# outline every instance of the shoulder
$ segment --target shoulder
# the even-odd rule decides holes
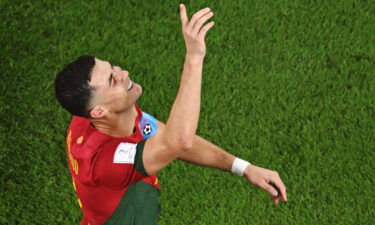
[[[70,124],[71,128],[73,125],[73,127],[77,127],[81,125],[88,124],[90,123],[90,120],[82,117],[77,116],[73,116]]]
[[[74,144],[75,146],[73,147],[82,148],[96,148],[111,139],[107,135],[103,135],[99,132],[97,132],[95,128],[90,124],[91,122],[90,120],[85,118],[74,116],[70,124],[68,132],[68,138],[71,140],[72,148]]]
[[[85,132],[90,123],[90,120],[80,117],[76,116],[73,116],[71,122],[69,126],[68,134],[68,138],[75,139],[80,138]]]

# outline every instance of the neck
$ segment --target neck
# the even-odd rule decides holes
[[[120,113],[111,113],[102,118],[92,120],[92,124],[96,127],[96,129],[105,134],[116,137],[125,137],[129,136],[133,133],[134,125],[135,118],[137,117],[137,112],[135,107],[134,104],[131,108],[130,106],[129,109]]]

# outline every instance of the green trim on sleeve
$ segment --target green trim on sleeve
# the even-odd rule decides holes
[[[144,139],[137,144],[136,149],[136,154],[134,163],[135,169],[145,176],[149,176],[145,170],[143,162],[143,154],[144,146],[146,142],[147,139]]]

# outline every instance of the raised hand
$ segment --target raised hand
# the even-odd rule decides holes
[[[204,23],[214,15],[210,8],[205,8],[199,11],[193,15],[190,21],[188,19],[185,6],[182,4],[180,4],[180,11],[182,30],[184,37],[187,51],[186,54],[190,56],[197,56],[204,57],[206,53],[205,36],[207,32],[215,23],[212,21],[203,26]]]
[[[244,173],[244,177],[250,182],[254,185],[263,189],[268,192],[271,196],[274,203],[276,204],[280,201],[287,201],[287,199],[286,188],[277,172],[266,169],[252,165],[249,165],[246,169]]]

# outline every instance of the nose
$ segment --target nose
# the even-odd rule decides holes
[[[114,71],[121,72],[126,72],[127,76],[128,75],[128,71],[124,70],[120,67],[119,66],[115,66],[113,67]]]
[[[113,75],[115,78],[117,80],[121,82],[126,81],[128,79],[129,73],[128,71],[122,70],[121,71],[121,67],[120,70],[115,70],[115,73],[114,71]]]

